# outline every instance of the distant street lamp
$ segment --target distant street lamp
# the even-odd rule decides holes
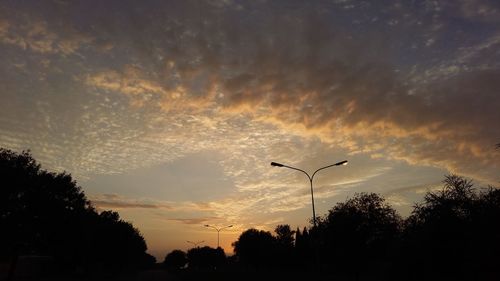
[[[198,247],[198,245],[206,241],[204,241],[204,240],[196,242],[193,242],[188,240],[187,242],[186,240],[186,242],[194,245],[194,247]]]
[[[316,227],[316,221],[315,208],[313,190],[313,179],[316,173],[319,171],[330,167],[343,165],[347,165],[348,162],[349,161],[345,160],[340,162],[320,168],[315,171],[311,176],[305,171],[301,169],[289,166],[275,162],[271,162],[271,166],[279,167],[283,167],[299,171],[304,173],[308,178],[310,182],[310,186],[312,202],[313,218],[313,224],[315,229]]]
[[[212,226],[207,224],[206,226],[205,224],[205,227],[212,228],[216,230],[217,232],[217,248],[221,247],[218,245],[220,245],[219,243],[220,231],[224,229],[232,227],[233,225],[226,226],[221,228],[216,228],[218,227]]]

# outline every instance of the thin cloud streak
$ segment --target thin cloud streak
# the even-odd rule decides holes
[[[171,221],[191,225],[202,225],[208,222],[215,220],[219,220],[221,218],[215,217],[203,217],[201,218],[171,218],[166,220]]]
[[[95,206],[99,209],[103,209],[107,208],[116,209],[141,208],[146,209],[160,209],[171,210],[172,206],[167,203],[162,203],[153,201],[150,199],[137,199],[127,198],[123,196],[116,194],[101,194],[99,195],[95,195],[89,196],[89,198],[94,206]]]

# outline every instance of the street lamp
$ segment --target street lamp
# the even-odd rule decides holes
[[[271,162],[271,166],[279,167],[283,167],[299,171],[304,173],[308,178],[310,182],[310,186],[312,202],[313,218],[313,224],[315,229],[316,227],[316,220],[315,209],[313,191],[313,179],[316,173],[319,171],[330,167],[343,165],[347,165],[348,162],[349,161],[345,160],[340,162],[317,169],[311,176],[305,171],[301,169],[275,162]]]
[[[193,242],[188,240],[188,241],[185,242],[195,245],[194,246],[194,247],[198,247],[199,244],[205,242],[204,240],[196,242]]]
[[[217,232],[217,248],[221,247],[219,245],[219,243],[220,231],[224,229],[232,227],[233,225],[226,226],[221,228],[216,228],[218,227],[212,226],[207,224],[207,225],[204,226],[207,227],[215,229]]]

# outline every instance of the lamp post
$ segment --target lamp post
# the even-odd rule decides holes
[[[316,221],[315,208],[313,190],[313,179],[316,173],[319,171],[330,167],[343,165],[347,165],[348,162],[349,161],[345,160],[334,164],[322,167],[316,170],[311,176],[305,171],[301,169],[290,166],[275,162],[271,162],[271,166],[279,167],[283,167],[299,171],[304,173],[308,178],[310,182],[311,197],[312,201],[313,219],[313,224],[315,229],[316,227]]]
[[[199,244],[205,242],[204,240],[196,242],[193,242],[188,240],[188,241],[185,242],[195,245],[194,246],[194,247],[198,247]]]
[[[221,247],[218,245],[220,245],[219,243],[220,231],[224,229],[232,227],[234,225],[231,225],[219,228],[207,224],[206,226],[205,224],[205,227],[212,228],[216,230],[217,232],[217,248]]]

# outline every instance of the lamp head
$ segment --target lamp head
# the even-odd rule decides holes
[[[348,163],[348,161],[346,160],[339,162],[333,165],[336,165],[334,166],[347,165]]]
[[[282,167],[285,165],[275,162],[271,162],[271,166]]]

